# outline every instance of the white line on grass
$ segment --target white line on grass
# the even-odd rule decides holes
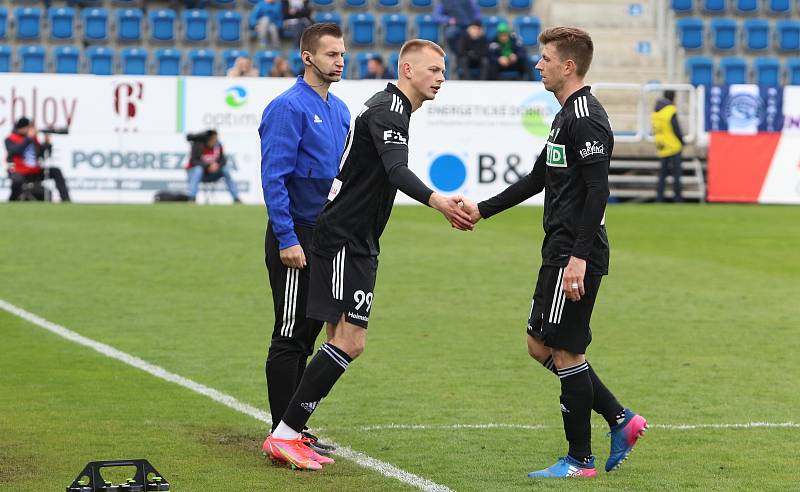
[[[212,399],[230,408],[267,424],[271,424],[270,414],[238,400],[234,397],[181,376],[103,343],[88,338],[55,323],[51,322],[12,304],[0,298],[0,308],[50,332],[80,345],[90,348],[105,356],[122,362],[166,381],[171,382]],[[361,466],[426,491],[435,492],[454,492],[447,487],[436,483],[344,446],[336,445],[336,454]]]
[[[439,425],[415,424],[393,424],[384,424],[361,426],[337,426],[319,427],[318,430],[339,430],[366,431],[391,430],[448,430],[471,429],[504,429],[527,430],[540,430],[556,427],[542,424],[519,424],[497,423],[475,424],[443,424]],[[648,428],[654,428],[670,430],[726,429],[776,428],[800,428],[800,423],[792,422],[775,423],[767,422],[748,422],[749,423],[671,424],[648,424]]]

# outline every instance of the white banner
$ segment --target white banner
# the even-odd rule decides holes
[[[260,145],[257,130],[263,110],[270,101],[293,84],[294,79],[251,78],[160,77],[1,74],[0,79],[0,128],[9,133],[13,121],[23,116],[33,117],[38,127],[69,127],[70,134],[53,136],[54,156],[47,164],[61,167],[76,202],[142,203],[151,201],[158,189],[185,190],[188,146],[184,134],[214,128],[218,130],[244,203],[263,203],[260,181]],[[555,98],[536,82],[447,82],[435,101],[426,102],[412,117],[410,140],[410,168],[433,189],[450,194],[460,193],[477,200],[489,198],[529,172],[546,139],[553,116],[560,108]],[[385,86],[385,81],[345,81],[335,84],[332,90],[356,114],[367,99]],[[231,200],[220,181],[213,201],[226,202]],[[398,203],[412,203],[409,198],[399,194]],[[8,189],[8,180],[0,178],[0,187]],[[541,195],[529,202],[542,203]]]

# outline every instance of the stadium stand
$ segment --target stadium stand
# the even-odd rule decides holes
[[[37,45],[20,46],[18,53],[20,60],[20,71],[24,73],[41,73],[45,72],[45,67],[46,51],[44,47]]]
[[[274,50],[258,51],[255,56],[255,64],[258,68],[260,76],[268,76],[272,68],[273,64],[276,57],[281,55],[280,53]]]
[[[787,84],[796,85],[800,85],[800,58],[790,58],[786,60],[785,66],[787,73]]]
[[[50,39],[57,40],[71,40],[74,35],[74,24],[75,12],[73,8],[69,7],[52,7],[48,9],[48,19],[50,26]]]
[[[382,17],[382,24],[384,35],[383,42],[387,45],[402,45],[407,39],[406,34],[408,21],[407,16],[400,14],[387,14]]]
[[[232,48],[234,49],[227,49],[222,52],[222,64],[223,62],[222,70],[226,71],[232,67],[235,61],[239,57],[250,57],[250,52],[244,49]]]
[[[86,49],[85,53],[89,68],[88,72],[95,75],[112,75],[114,72],[114,51],[112,48],[104,46],[93,46]]]
[[[431,14],[418,14],[415,20],[417,31],[417,38],[429,40],[438,43],[439,39],[439,24],[436,22]]]
[[[6,7],[0,5],[0,39],[4,39],[7,35],[8,11]]]
[[[208,38],[208,15],[207,11],[200,9],[190,9],[183,12],[181,16],[183,24],[184,41],[192,42],[205,42]]]
[[[753,70],[755,74],[755,83],[762,85],[770,85],[772,86],[779,85],[780,81],[780,62],[777,58],[769,57],[760,57],[753,60]]]
[[[21,40],[36,39],[40,37],[41,23],[41,10],[36,7],[18,7],[15,12],[16,26],[16,35],[17,39]]]
[[[160,41],[165,42],[172,41],[175,36],[175,22],[176,14],[174,10],[170,9],[160,9],[156,10],[151,10],[148,15],[150,31],[150,37],[152,41]]]
[[[11,72],[12,70],[12,53],[10,47],[2,45],[0,45],[0,73]]]
[[[84,41],[106,41],[108,37],[108,10],[100,8],[83,9],[81,17],[83,27]]]
[[[742,84],[747,82],[748,76],[747,63],[745,59],[737,56],[732,56],[728,57],[723,57],[720,61],[720,68],[723,84]]]
[[[181,68],[182,54],[180,50],[171,48],[160,48],[155,51],[156,68],[155,73],[158,75],[181,75]]]
[[[80,53],[78,49],[72,46],[56,46],[53,50],[54,71],[57,73],[72,74],[80,73]]]
[[[237,43],[241,40],[242,24],[242,16],[239,12],[233,11],[226,11],[217,13],[217,30],[218,40],[225,43]]]
[[[124,48],[120,51],[121,73],[128,75],[145,75],[147,72],[147,63],[148,53],[146,49],[135,47],[127,47],[129,48]]]
[[[139,8],[132,9],[121,9],[117,10],[116,24],[117,40],[121,42],[139,42],[142,38],[142,27],[143,13]]]
[[[215,60],[215,53],[209,49],[200,48],[190,50],[188,54],[189,71],[189,75],[198,76],[211,76],[215,74],[214,66]]]

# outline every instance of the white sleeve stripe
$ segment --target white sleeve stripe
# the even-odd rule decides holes
[[[589,117],[588,101],[586,96],[582,96],[581,98],[585,114],[585,116]]]

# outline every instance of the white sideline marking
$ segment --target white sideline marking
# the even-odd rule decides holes
[[[50,332],[78,344],[92,349],[104,356],[115,359],[159,378],[173,383],[205,396],[241,413],[248,415],[266,424],[271,425],[271,418],[270,414],[238,400],[234,397],[181,376],[103,343],[93,340],[0,299],[0,308]],[[335,444],[337,448],[334,454],[353,461],[363,467],[429,492],[454,492],[448,487],[441,485],[349,448]]]
[[[318,430],[340,430],[367,431],[390,430],[448,430],[471,429],[505,429],[528,430],[540,430],[555,427],[542,424],[518,424],[496,423],[487,423],[485,424],[447,424],[437,425],[415,424],[386,424],[362,426],[339,426],[317,427]],[[674,424],[648,424],[648,428],[672,430],[722,429],[782,428],[800,428],[800,423],[792,422],[775,423],[767,422],[750,422],[746,423]],[[598,428],[604,428],[607,426],[594,426]]]

